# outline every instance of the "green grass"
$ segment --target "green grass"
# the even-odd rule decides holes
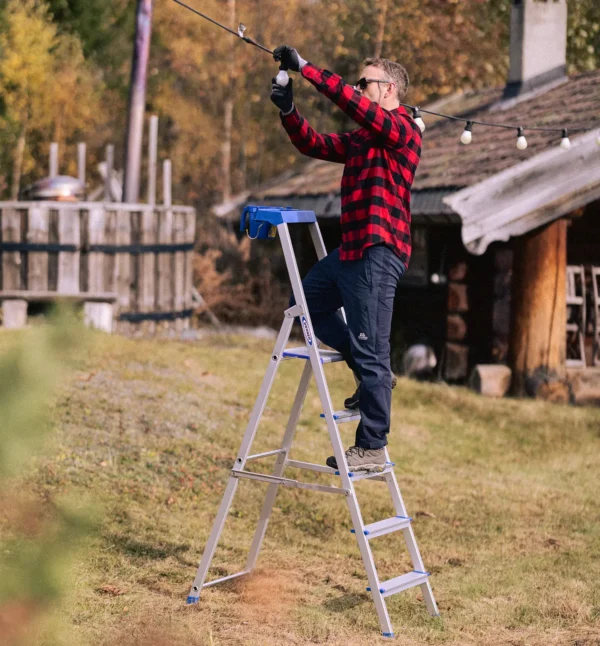
[[[61,630],[68,644],[260,645],[317,643],[363,645],[388,642],[379,637],[379,627],[343,497],[293,489],[280,490],[255,575],[206,590],[197,606],[184,604],[272,350],[272,342],[218,335],[192,344],[130,339],[97,335],[78,372],[62,387],[52,409],[53,443],[24,479],[30,489],[47,498],[90,496],[100,508],[98,531],[87,541],[72,566],[72,587],[60,611]],[[533,401],[484,399],[462,388],[417,383],[401,379],[393,393],[393,418],[389,447],[398,478],[442,616],[431,619],[417,589],[387,599],[399,644],[600,645],[600,410],[565,407]],[[261,483],[242,481],[215,558],[212,577],[242,569],[265,490]],[[278,448],[300,372],[299,361],[283,363],[252,452]],[[293,453],[294,459],[321,462],[331,453],[314,384],[308,394]],[[400,533],[372,542],[382,580],[411,569]],[[382,482],[357,483],[365,523],[388,517],[393,510]],[[326,366],[334,402],[340,403],[354,385],[344,365]],[[354,426],[344,425],[344,443],[352,444]],[[12,335],[0,335],[0,352],[11,344]],[[123,595],[101,593],[102,586],[115,586]],[[308,473],[306,479],[327,483],[327,476]],[[265,473],[274,464],[265,459]]]

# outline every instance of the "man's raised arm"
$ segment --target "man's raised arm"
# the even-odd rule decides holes
[[[316,89],[332,101],[357,123],[381,139],[387,147],[396,148],[400,147],[412,139],[413,129],[411,121],[407,116],[393,113],[365,97],[352,86],[344,82],[341,77],[324,69],[320,69],[301,58],[295,49],[285,46],[280,46],[274,52],[274,58],[282,63],[283,67],[295,71],[300,71],[304,77],[314,85]]]
[[[299,114],[293,103],[293,82],[291,78],[285,87],[279,86],[273,78],[271,101],[279,108],[282,123],[295,147],[302,153],[313,158],[345,164],[349,139],[349,134],[319,134],[311,127],[306,119]]]

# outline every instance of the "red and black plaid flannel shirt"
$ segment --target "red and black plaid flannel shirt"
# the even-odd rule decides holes
[[[290,114],[280,116],[292,142],[301,153],[319,159],[345,164],[341,187],[341,217],[342,241],[340,252],[340,260],[355,260],[361,258],[365,247],[384,242],[394,250],[407,268],[411,256],[410,212],[410,190],[421,154],[421,131],[403,107],[388,111],[363,96],[335,74],[307,63],[302,70],[302,75],[362,127],[349,133],[324,135],[316,132],[295,108]]]

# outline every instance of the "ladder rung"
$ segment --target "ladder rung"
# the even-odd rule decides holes
[[[282,453],[285,453],[285,449],[276,449],[278,450],[274,450],[262,453],[251,455],[246,458],[246,462],[270,456],[275,455]]]
[[[233,477],[244,478],[290,487],[320,491],[328,493],[334,493],[346,495],[349,493],[347,489],[297,481],[292,479],[264,474],[260,474],[241,470],[234,470],[230,471]]]
[[[249,574],[250,572],[249,570],[245,570],[240,572],[227,576],[219,578],[203,584],[203,588],[212,586],[219,583],[239,577],[245,575]]]
[[[386,597],[395,594],[424,583],[431,574],[428,572],[424,572],[414,571],[400,576],[380,583],[379,590],[383,597]],[[366,591],[372,591],[369,586]]]
[[[381,536],[396,531],[404,529],[410,526],[412,519],[413,518],[401,516],[396,516],[391,518],[385,519],[365,526],[363,530],[364,535],[369,539]],[[355,533],[354,528],[350,532]]]
[[[315,471],[325,473],[335,474],[336,472],[333,468],[323,465],[316,464],[298,461],[292,460],[288,460],[287,460],[284,465],[292,468],[297,468]]]
[[[356,421],[360,421],[361,418],[360,411],[357,410],[343,409],[344,410],[334,411],[333,416],[336,421],[341,423],[346,422]],[[324,419],[325,414],[321,412],[320,417]]]
[[[282,360],[295,358],[309,360],[310,358],[309,352],[306,346],[303,347],[291,348],[286,349],[282,354]],[[342,355],[335,351],[318,349],[322,365],[323,364],[342,361],[343,359]]]

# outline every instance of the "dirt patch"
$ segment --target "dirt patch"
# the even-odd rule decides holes
[[[240,609],[245,621],[251,623],[277,622],[287,615],[297,602],[299,590],[294,581],[294,575],[287,570],[285,574],[277,570],[271,569],[265,569],[257,571],[238,583],[241,605]]]

